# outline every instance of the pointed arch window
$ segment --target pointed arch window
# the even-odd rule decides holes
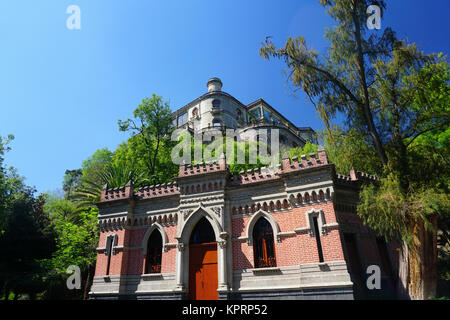
[[[115,253],[114,247],[117,245],[117,241],[118,237],[117,234],[111,234],[106,237],[106,246],[105,255],[107,256],[107,260],[106,275],[109,275],[110,273],[111,258]]]
[[[155,273],[161,273],[162,248],[162,237],[159,231],[154,230],[148,240],[147,249],[145,272],[146,274]]]
[[[190,240],[190,244],[212,243],[216,241],[216,237],[215,236],[214,231],[211,225],[205,217],[202,217],[197,223],[194,228],[191,235]]]
[[[254,226],[253,233],[253,240],[254,256],[255,268],[276,267],[276,262],[274,242],[274,237],[272,228],[269,222],[265,218],[261,217]]]

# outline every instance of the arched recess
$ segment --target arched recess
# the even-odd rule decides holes
[[[191,213],[190,213],[186,220],[179,223],[179,228],[176,239],[178,243],[177,244],[176,273],[177,289],[182,290],[189,289],[190,271],[190,238],[193,231],[198,222],[203,218],[208,222],[213,230],[215,243],[217,241],[217,254],[218,284],[218,288],[222,290],[227,290],[228,286],[228,280],[231,275],[231,269],[226,266],[231,262],[228,255],[226,252],[230,250],[230,246],[227,243],[227,235],[218,219],[217,214],[211,210],[201,205]]]
[[[254,226],[252,236],[253,240],[254,262],[254,268],[276,267],[275,244],[273,234],[273,229],[268,221],[265,217],[260,217]]]
[[[160,232],[155,230],[150,236],[148,242],[147,251],[145,261],[144,272],[145,274],[156,273],[161,273],[162,255],[162,236]]]
[[[201,244],[215,242],[215,236],[214,231],[211,225],[208,220],[204,217],[202,217],[198,222],[193,229],[191,233],[189,244]]]
[[[280,235],[279,237],[280,230],[278,225],[274,218],[269,214],[263,210],[259,210],[256,214],[253,215],[248,224],[246,229],[246,233],[247,241],[248,245],[253,245],[253,230],[255,225],[259,218],[263,217],[267,219],[267,220],[270,224],[271,225],[274,237],[274,243],[276,242],[280,242]]]
[[[157,222],[154,222],[146,232],[142,240],[142,253],[145,254],[147,253],[148,240],[151,235],[155,230],[160,232],[162,239],[162,247],[164,252],[168,251],[167,250],[166,245],[168,242],[168,238],[166,233],[162,225]]]
[[[315,217],[317,218],[319,233],[323,235],[325,234],[325,230],[324,227],[326,224],[325,218],[323,210],[313,208],[306,212],[305,211],[307,227],[305,228],[310,231],[309,232],[311,237],[315,236],[314,225],[313,220]]]
[[[205,217],[211,225],[214,231],[215,237],[217,242],[221,241],[220,235],[223,230],[221,225],[219,221],[215,217],[215,213],[211,212],[206,208],[199,206],[195,211],[191,213],[183,225],[180,233],[177,237],[178,242],[188,244],[190,239],[191,234],[193,229],[199,220],[203,217]]]

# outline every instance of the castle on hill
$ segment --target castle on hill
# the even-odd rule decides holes
[[[373,182],[377,178],[352,170],[347,177],[336,173],[334,165],[328,161],[325,150],[319,148],[318,155],[289,159],[286,155],[278,166],[231,174],[225,156],[212,163],[195,165],[180,165],[178,176],[173,183],[136,188],[131,184],[116,189],[104,189],[98,204],[100,235],[95,275],[90,292],[91,299],[350,299],[388,296],[396,285],[397,243],[387,243],[364,225],[356,213],[359,190],[363,182]],[[279,129],[280,144],[284,149],[303,145],[308,141],[315,142],[315,134],[311,128],[297,127],[262,99],[245,105],[223,91],[221,79],[213,78],[207,82],[208,92],[171,114],[175,126],[204,134],[211,134],[234,128],[246,140],[251,128]],[[368,290],[366,283],[368,266],[379,266],[382,289]]]

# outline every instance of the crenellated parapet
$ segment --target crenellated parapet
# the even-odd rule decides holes
[[[349,176],[340,174],[336,174],[335,178],[337,183],[344,185],[353,186],[358,186],[360,183],[365,182],[375,182],[379,180],[377,176],[357,171],[352,168],[350,171]]]
[[[233,186],[238,185],[242,185],[250,183],[265,181],[276,179],[279,179],[282,171],[280,164],[276,168],[272,167],[266,168],[268,167],[263,167],[255,169],[250,169],[246,171],[242,171],[239,173],[235,173],[230,177],[229,184]]]
[[[211,173],[227,171],[228,167],[226,161],[225,156],[222,154],[219,160],[220,161],[216,161],[209,163],[196,164],[194,165],[188,164],[184,164],[179,167],[179,178],[204,174]]]
[[[116,188],[108,188],[107,184],[103,189],[102,189],[100,202],[116,201],[119,200],[129,199],[133,198],[133,186],[130,180],[125,186]]]
[[[101,198],[100,202],[104,203],[107,202],[122,200],[128,200],[132,199],[139,200],[149,199],[167,196],[176,195],[180,193],[179,188],[176,182],[173,182],[165,184],[152,185],[139,188],[140,189],[135,190],[133,185],[130,181],[126,186],[115,188],[110,188],[106,185],[103,189],[101,193]]]
[[[318,158],[314,152],[309,155],[309,159],[308,161],[305,154],[301,156],[300,161],[297,156],[292,158],[292,162],[287,154],[284,154],[282,161],[283,163],[283,172],[288,172],[306,169],[319,166],[326,165],[328,164],[328,159],[325,150],[322,148],[318,148]]]
[[[143,200],[183,194],[190,194],[222,190],[225,185],[233,186],[237,186],[279,179],[284,175],[310,169],[328,166],[330,165],[325,151],[322,147],[318,149],[317,156],[314,152],[309,155],[309,159],[304,155],[290,159],[288,155],[284,154],[282,162],[275,167],[263,167],[255,169],[251,169],[230,175],[229,172],[229,167],[226,162],[226,157],[222,154],[219,160],[211,163],[194,165],[184,164],[179,167],[179,174],[176,182],[164,184],[153,185],[142,187],[134,191],[131,181],[124,187],[108,189],[107,186],[102,190],[101,198],[101,202],[105,202],[128,199]],[[377,181],[378,177],[364,173],[352,169],[349,176],[338,174],[335,175],[336,182],[351,186],[366,181]],[[205,179],[201,175],[207,175],[219,172],[223,177],[227,177],[223,185],[221,180],[207,178],[204,181],[198,179]]]
[[[357,180],[366,181],[377,181],[378,179],[378,177],[377,176],[368,174],[363,172],[357,171],[352,168],[350,171],[350,177],[352,181],[359,181]]]
[[[171,183],[146,186],[138,189],[135,195],[138,200],[155,198],[179,194],[179,189],[176,182],[171,182]]]

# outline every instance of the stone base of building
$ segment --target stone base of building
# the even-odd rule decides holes
[[[219,292],[219,300],[354,300],[353,289],[350,287],[336,287],[334,288],[326,288],[306,289],[290,290],[282,291],[278,290],[270,291],[258,291],[236,292]],[[184,293],[157,293],[153,294],[132,294],[112,295],[98,294],[90,296],[90,299],[95,300],[187,300],[187,295]]]
[[[281,291],[263,291],[235,292],[230,294],[230,299],[237,300],[354,300],[353,289],[348,287],[336,287],[334,288],[301,289],[297,290]]]
[[[185,295],[181,293],[156,293],[154,294],[132,294],[110,295],[105,295],[99,294],[89,296],[91,300],[185,300]]]

